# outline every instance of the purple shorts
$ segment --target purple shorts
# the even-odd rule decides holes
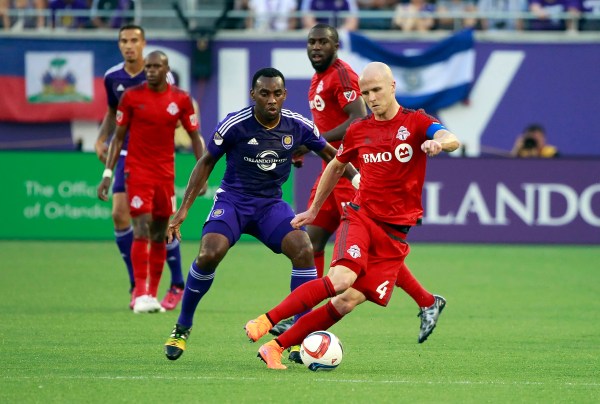
[[[208,233],[218,233],[227,236],[231,247],[238,241],[242,234],[252,235],[276,253],[281,253],[281,246],[283,238],[290,232],[295,230],[290,223],[295,214],[290,205],[281,199],[277,198],[259,198],[231,191],[224,191],[220,187],[215,196],[215,201],[203,228],[202,236]]]
[[[125,179],[124,170],[125,160],[125,156],[120,155],[114,171],[114,177],[112,189],[112,193],[125,193]]]

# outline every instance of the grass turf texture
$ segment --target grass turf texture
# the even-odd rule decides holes
[[[290,267],[285,257],[275,255],[260,244],[242,243],[233,247],[219,269],[211,291],[199,306],[187,350],[177,362],[168,361],[161,352],[179,311],[149,315],[134,315],[128,308],[128,281],[116,247],[111,242],[22,242],[4,241],[0,243],[0,294],[1,298],[0,347],[0,402],[84,402],[88,403],[129,402],[376,402],[600,402],[599,266],[600,247],[447,245],[414,244],[408,262],[414,273],[432,292],[444,295],[449,301],[436,330],[424,344],[417,344],[419,322],[416,305],[400,290],[396,290],[388,309],[365,303],[330,330],[344,342],[345,356],[337,371],[316,374],[289,362],[287,371],[270,371],[255,357],[259,344],[249,344],[242,329],[245,322],[270,308],[288,293]],[[181,244],[186,268],[198,250],[196,242]],[[165,267],[159,300],[168,287],[169,273]]]

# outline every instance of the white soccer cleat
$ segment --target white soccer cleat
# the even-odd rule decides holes
[[[134,305],[133,312],[137,314],[140,313],[154,313],[159,312],[164,310],[156,298],[149,295],[144,295],[136,297]]]

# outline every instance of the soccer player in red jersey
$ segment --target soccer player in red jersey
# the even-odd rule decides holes
[[[406,109],[399,105],[395,97],[395,82],[390,68],[382,63],[374,62],[367,65],[359,80],[361,95],[372,112],[370,116],[351,124],[335,159],[330,162],[321,177],[313,203],[308,210],[297,215],[291,222],[296,228],[312,222],[321,206],[333,189],[345,167],[354,157],[360,160],[361,184],[352,202],[345,205],[344,214],[335,247],[335,254],[329,273],[323,278],[308,282],[296,289],[276,307],[246,324],[246,334],[253,341],[257,341],[278,321],[315,306],[327,298],[332,298],[327,303],[303,316],[288,330],[275,339],[259,347],[259,356],[271,369],[285,369],[281,362],[281,354],[285,348],[298,344],[311,332],[328,329],[356,307],[367,300],[386,307],[392,294],[399,269],[409,252],[406,236],[411,226],[418,224],[423,214],[421,195],[425,177],[426,157],[432,157],[443,151],[452,152],[460,146],[458,139],[435,119],[424,112]],[[436,319],[446,302],[437,298],[427,315]]]
[[[117,162],[122,144],[129,129],[128,155],[125,162],[126,191],[134,228],[134,239],[131,252],[135,282],[133,311],[137,313],[164,311],[156,297],[162,271],[166,258],[166,231],[170,215],[175,212],[174,167],[174,132],[179,120],[190,136],[195,156],[199,160],[204,150],[204,143],[198,132],[198,119],[194,111],[190,95],[167,82],[166,77],[169,71],[168,58],[162,51],[154,51],[147,56],[144,66],[147,82],[128,89],[121,98],[116,115],[117,128],[109,147],[106,165],[98,191],[99,198],[107,201],[112,172]]]
[[[337,149],[341,143],[346,130],[353,120],[367,116],[366,105],[359,95],[358,76],[347,63],[338,58],[339,38],[337,30],[330,25],[319,23],[309,31],[307,42],[307,55],[315,71],[308,93],[309,103],[314,122],[324,138]],[[341,203],[351,201],[356,190],[349,179],[342,178],[324,203],[315,219],[306,229],[312,244],[317,277],[321,278],[324,273],[324,257],[326,244],[339,225],[342,213]],[[269,332],[274,335],[279,335],[293,325],[294,318],[289,318],[275,325]],[[289,359],[300,364],[299,346],[293,346],[290,352]],[[308,203],[308,207],[312,203],[320,176],[315,182]],[[303,156],[296,155],[294,159],[296,167],[301,166]],[[323,161],[323,170],[328,163]],[[352,162],[354,166],[358,167],[357,162]]]
[[[322,135],[332,146],[338,149],[346,131],[351,122],[367,115],[365,103],[359,95],[358,76],[347,63],[338,58],[339,41],[338,34],[334,27],[324,24],[317,24],[309,31],[307,43],[307,52],[309,60],[315,70],[308,93],[309,104],[314,121]],[[356,190],[348,179],[342,177],[319,211],[314,221],[306,228],[312,242],[318,276],[322,278],[324,270],[324,250],[327,242],[338,227],[342,214],[341,203],[352,200]],[[313,187],[309,201],[308,206],[313,202],[320,175]],[[353,166],[358,167],[357,161],[353,161]],[[323,169],[328,165],[323,161]]]
[[[335,28],[326,24],[317,24],[309,31],[307,43],[307,53],[310,61],[316,72],[313,76],[308,94],[313,120],[324,138],[336,148],[340,146],[348,126],[355,120],[367,116],[364,100],[359,95],[358,76],[348,64],[338,58],[339,36]],[[341,178],[321,207],[312,223],[306,226],[313,248],[318,277],[322,277],[324,270],[324,249],[330,237],[338,228],[342,215],[342,203],[351,201],[354,197],[356,190],[348,179]],[[412,274],[405,262],[402,262],[395,285],[400,287],[414,300],[421,310],[421,326],[418,342],[424,342],[434,325],[424,313],[435,303],[435,296],[426,290]],[[270,330],[271,334],[278,336],[293,325],[293,318],[278,323]],[[298,347],[292,347],[289,357],[291,361],[301,363]],[[312,204],[320,178],[314,184],[308,204]],[[353,160],[353,165],[359,168],[359,161]],[[323,169],[327,166],[324,162]]]

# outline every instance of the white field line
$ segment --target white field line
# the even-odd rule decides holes
[[[392,380],[341,379],[327,379],[338,383],[359,384],[365,383],[374,384],[403,384],[426,385],[487,385],[510,386],[525,386],[529,385],[536,386],[563,386],[586,387],[600,387],[600,383],[570,382],[559,382],[555,383],[547,382],[521,381],[505,381],[495,380],[473,381],[466,380],[434,381]],[[180,380],[214,380],[250,382],[260,381],[264,381],[266,378],[242,377],[190,376],[93,376],[80,375],[76,376],[57,376],[51,375],[29,376],[21,376],[5,375],[0,379],[9,380],[50,380],[54,379],[61,380],[124,380],[171,380],[175,381]],[[274,381],[284,381],[288,379],[274,377],[270,379]],[[324,379],[315,378],[314,382],[320,382]]]

